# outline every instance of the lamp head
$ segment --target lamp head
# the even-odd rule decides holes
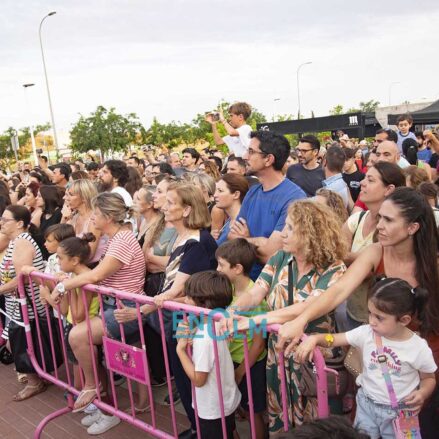
[[[34,83],[27,83],[22,85],[24,86],[22,87],[26,88],[31,87],[35,85]]]
[[[56,11],[53,11],[49,13],[48,16],[51,16],[56,14]]]

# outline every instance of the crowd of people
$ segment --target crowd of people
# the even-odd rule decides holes
[[[153,298],[153,305],[140,306],[152,382],[154,386],[167,384],[158,311],[166,301],[179,301],[206,308],[228,308],[230,316],[218,324],[218,331],[247,330],[253,324],[280,323],[279,333],[270,333],[267,340],[258,333],[247,336],[257,439],[282,432],[283,418],[278,350],[285,351],[288,415],[291,430],[317,418],[317,398],[303,390],[304,366],[318,345],[326,359],[345,357],[348,345],[357,349],[362,367],[357,377],[350,377],[346,392],[330,399],[331,414],[355,412],[354,427],[372,438],[394,438],[392,423],[401,409],[418,416],[423,439],[436,437],[438,429],[439,390],[436,382],[439,359],[438,191],[439,135],[433,132],[413,133],[411,116],[405,114],[398,119],[398,131],[379,129],[372,143],[351,139],[343,133],[323,147],[315,135],[304,135],[293,147],[284,136],[268,131],[253,131],[246,122],[252,111],[246,102],[231,105],[227,118],[221,112],[207,114],[218,149],[184,148],[181,153],[147,148],[120,160],[110,159],[102,163],[80,159],[49,165],[47,158],[41,155],[37,167],[24,162],[14,175],[0,174],[0,247],[1,305],[5,312],[2,335],[14,360],[24,347],[15,345],[11,323],[22,319],[17,299],[17,275],[40,271],[57,276],[57,285],[25,285],[28,297],[35,291],[35,304],[27,302],[30,318],[45,314],[45,305],[61,310],[69,361],[73,364],[75,387],[80,391],[72,411],[85,413],[82,423],[91,435],[103,434],[121,421],[98,410],[92,402],[106,388],[108,376],[99,353],[93,358],[91,347],[102,345],[104,335],[120,341],[122,323],[126,342],[135,344],[140,338],[136,302],[124,299],[118,307],[114,299],[106,296],[102,312],[96,295],[88,292],[82,301],[80,286],[95,284]],[[163,310],[166,346],[175,387],[164,403],[181,401],[191,426],[178,437],[196,438],[196,425],[191,384],[195,386],[202,439],[222,437],[212,340],[202,328],[190,338],[176,337],[171,311]],[[217,341],[227,436],[237,438],[236,417],[249,421],[249,403],[242,339]],[[24,386],[13,398],[18,402],[45,391],[47,384],[34,373],[22,372],[16,361],[17,378]],[[146,386],[138,385],[135,411],[139,414],[149,411],[150,403]],[[398,405],[386,390],[390,379]],[[223,125],[228,135],[219,136],[218,123]],[[98,381],[92,365],[97,362],[100,368]],[[251,311],[251,317],[238,316],[241,311]],[[187,355],[187,343],[192,343],[192,356]],[[298,343],[303,334],[313,335]]]

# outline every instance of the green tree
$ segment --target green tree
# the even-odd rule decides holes
[[[132,145],[145,143],[146,135],[146,131],[138,119],[135,113],[130,113],[124,116],[116,113],[114,108],[107,109],[102,106],[98,106],[95,112],[87,117],[81,116],[70,132],[71,142],[71,147],[74,152],[86,152],[89,150],[100,150],[102,155],[116,151],[123,151],[128,149]]]
[[[363,112],[370,112],[374,113],[379,105],[380,105],[380,102],[372,99],[366,102],[361,102],[359,103],[360,109]]]
[[[333,108],[329,110],[329,114],[332,115],[340,115],[344,113],[343,106],[344,105],[339,104],[333,107]]]

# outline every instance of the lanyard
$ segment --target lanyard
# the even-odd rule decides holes
[[[391,406],[394,410],[398,408],[398,402],[394,388],[392,384],[391,378],[387,364],[387,357],[384,352],[383,349],[382,339],[380,335],[375,334],[375,340],[377,348],[378,354],[378,360],[387,389],[390,398]]]

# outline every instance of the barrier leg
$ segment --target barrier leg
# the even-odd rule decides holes
[[[68,406],[58,410],[50,414],[43,419],[38,425],[35,431],[34,435],[34,439],[40,439],[43,430],[48,423],[52,420],[58,417],[68,413],[72,410],[73,405],[74,401],[72,395],[68,394],[67,398]]]

